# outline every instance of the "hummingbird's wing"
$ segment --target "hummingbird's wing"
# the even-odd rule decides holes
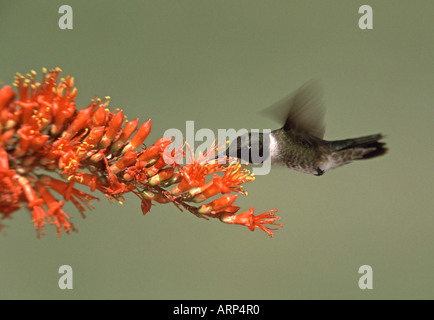
[[[319,85],[316,81],[309,81],[296,91],[296,92],[285,97],[268,108],[264,112],[283,125],[284,130],[293,130],[297,133],[311,135],[319,138],[323,138],[325,130],[324,119],[325,109],[322,100],[322,91]]]

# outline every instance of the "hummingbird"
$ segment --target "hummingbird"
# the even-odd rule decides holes
[[[355,160],[369,159],[384,155],[387,151],[385,143],[380,141],[385,137],[381,134],[374,134],[361,137],[341,140],[329,141],[323,139],[325,130],[324,119],[324,108],[316,82],[311,81],[305,84],[293,94],[286,97],[265,110],[265,112],[272,115],[280,121],[283,126],[268,133],[252,132],[241,135],[234,139],[226,150],[226,156],[239,158],[245,162],[259,164],[269,157],[272,165],[286,167],[301,172],[320,176],[330,170],[350,163]],[[255,162],[255,154],[257,159],[263,159]]]

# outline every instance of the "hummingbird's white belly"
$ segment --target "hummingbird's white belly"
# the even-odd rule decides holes
[[[276,140],[273,135],[274,134],[270,134],[269,137],[269,152],[272,166],[273,165],[282,165],[286,166],[286,164],[280,156],[281,154],[278,144]]]
[[[332,156],[330,155],[329,155],[325,157],[324,156],[320,164],[319,168],[323,171],[325,172],[336,167],[336,163],[333,160]]]

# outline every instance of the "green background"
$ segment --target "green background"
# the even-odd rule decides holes
[[[259,112],[311,79],[318,79],[323,85],[328,139],[341,139],[381,132],[387,135],[389,154],[378,159],[353,163],[318,177],[278,168],[246,185],[249,196],[238,198],[237,204],[246,210],[252,205],[258,213],[277,207],[283,225],[272,239],[259,230],[251,233],[247,228],[199,219],[168,204],[156,206],[143,218],[138,199],[130,196],[124,205],[111,204],[103,197],[84,221],[72,206],[66,206],[80,232],[58,239],[54,227],[47,227],[48,234],[38,241],[28,212],[24,209],[15,213],[0,238],[0,299],[380,299],[430,299],[434,298],[433,167],[434,1],[197,1],[52,1],[0,1],[0,82],[12,83],[15,72],[26,73],[34,68],[40,76],[42,67],[59,67],[76,78],[79,105],[86,105],[95,94],[113,97],[110,106],[122,108],[129,119],[152,120],[153,129],[147,141],[154,142],[169,128],[185,129],[185,120],[195,120],[196,129],[205,128],[277,128],[278,124],[261,116]],[[364,4],[372,5],[374,16],[374,30],[360,30],[358,8]],[[71,265],[74,272],[74,290],[60,290],[58,268],[65,264]],[[374,290],[359,290],[359,267],[368,264],[374,269]],[[73,30],[60,30],[58,8],[69,3],[73,9]]]

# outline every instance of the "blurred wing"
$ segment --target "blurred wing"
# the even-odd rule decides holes
[[[325,109],[322,100],[322,92],[318,83],[314,81],[311,81],[305,84],[294,93],[282,99],[266,109],[263,112],[282,124],[285,130],[293,130],[298,133],[312,135],[319,138],[323,138],[325,130],[324,119]]]

